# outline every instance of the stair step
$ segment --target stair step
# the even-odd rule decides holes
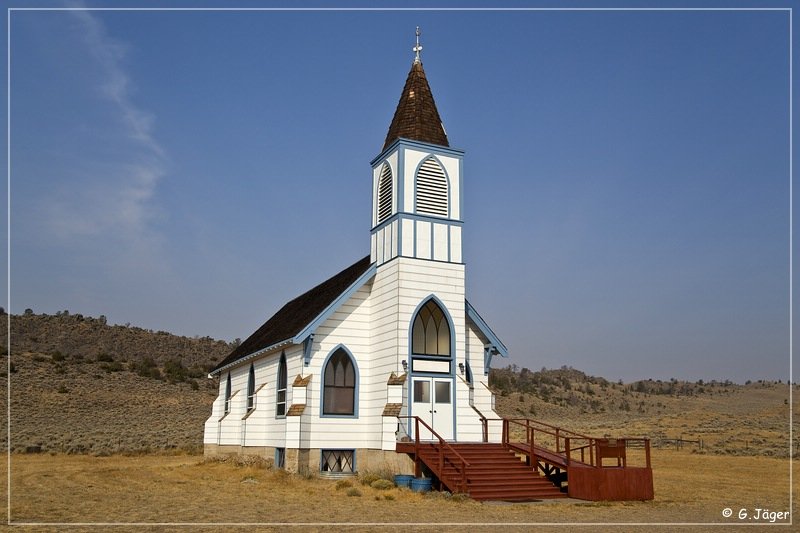
[[[418,451],[419,459],[436,473],[444,486],[467,491],[472,499],[485,500],[526,501],[538,499],[564,498],[565,494],[560,491],[558,487],[525,463],[519,456],[499,444],[455,444],[450,448],[438,449],[438,444],[421,444]],[[470,464],[466,471],[466,487],[462,486],[464,475],[462,468],[462,459]],[[443,468],[439,471],[440,453],[443,460]]]

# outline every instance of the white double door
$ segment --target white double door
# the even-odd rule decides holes
[[[412,399],[411,414],[418,417],[426,423],[443,439],[450,440],[454,439],[454,390],[452,378],[424,377],[412,377]],[[430,440],[434,438],[429,429],[420,424],[419,436],[420,440]]]

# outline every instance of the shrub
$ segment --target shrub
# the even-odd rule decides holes
[[[346,495],[350,497],[360,497],[362,494],[359,490],[358,488],[352,487],[347,491]]]
[[[99,362],[112,362],[114,361],[113,356],[105,352],[100,352],[97,354],[96,361]]]
[[[394,483],[388,480],[384,479],[377,479],[370,484],[371,487],[378,490],[386,490],[390,489],[394,487]]]
[[[64,355],[59,351],[57,350],[51,354],[51,357],[52,361],[56,361],[57,362],[66,360],[65,359]]]
[[[370,485],[374,482],[381,479],[379,475],[373,472],[365,472],[359,475],[359,480],[362,485]]]
[[[69,392],[65,385],[61,384],[63,385],[60,385],[57,391],[58,393],[63,394],[67,393]]]
[[[164,363],[164,375],[170,383],[181,382],[185,381],[187,377],[187,370],[178,359],[170,359]]]
[[[349,480],[343,479],[336,482],[336,490],[340,490],[344,488],[350,488],[353,486],[351,481]]]

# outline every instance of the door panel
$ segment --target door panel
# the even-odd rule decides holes
[[[412,377],[412,397],[411,414],[418,417],[432,427],[435,432],[445,439],[453,440],[453,380],[446,378],[418,377]],[[420,440],[430,440],[434,437],[428,429],[420,424]]]

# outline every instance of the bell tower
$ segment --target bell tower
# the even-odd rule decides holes
[[[373,174],[372,200],[371,261],[381,265],[398,257],[402,257],[458,264],[462,263],[461,240],[462,224],[462,173],[463,151],[450,148],[447,136],[436,106],[420,58],[419,27],[416,34],[415,56],[381,152],[371,163]]]

